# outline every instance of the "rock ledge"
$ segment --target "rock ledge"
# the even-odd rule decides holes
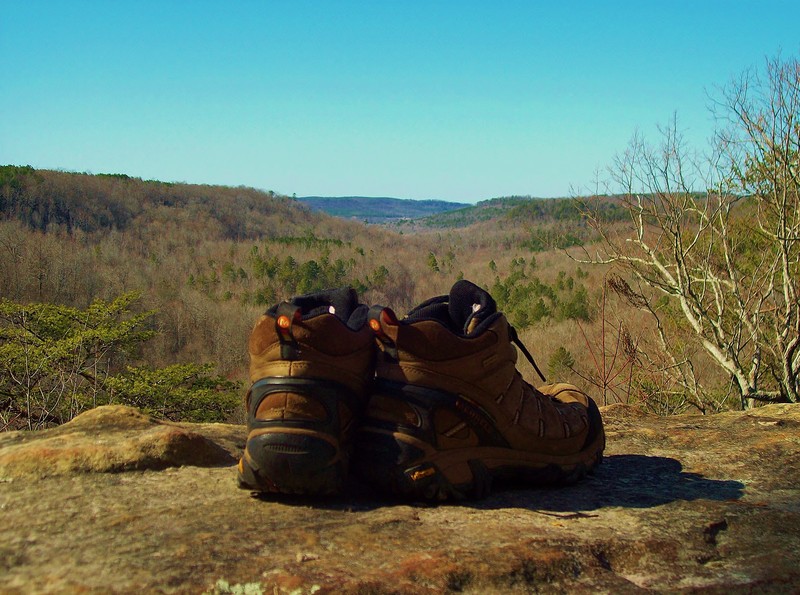
[[[246,438],[243,426],[164,423],[127,407],[101,407],[53,430],[0,434],[0,573],[3,592],[174,593],[224,592],[300,593],[481,593],[640,592],[781,593],[800,591],[800,405],[772,405],[746,413],[658,418],[622,405],[604,408],[608,437],[607,457],[594,475],[574,486],[551,489],[499,488],[486,500],[436,506],[383,500],[354,480],[338,499],[306,500],[256,497],[235,487],[235,462]]]

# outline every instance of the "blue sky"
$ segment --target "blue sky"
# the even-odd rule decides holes
[[[123,173],[147,179],[256,187],[292,195],[357,195],[473,201],[504,195],[562,196],[588,188],[638,128],[647,135],[675,112],[689,140],[701,146],[713,131],[708,95],[734,75],[777,54],[796,55],[800,50],[800,2],[714,0],[609,2],[461,1],[159,1],[3,0],[0,15],[0,163],[98,173]]]

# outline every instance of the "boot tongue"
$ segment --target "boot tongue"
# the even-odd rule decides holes
[[[462,329],[465,335],[469,335],[480,322],[497,311],[495,301],[487,292],[476,285],[466,280],[460,280],[453,285],[449,295],[448,302],[449,316],[457,328]]]

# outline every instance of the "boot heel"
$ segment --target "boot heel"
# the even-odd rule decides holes
[[[252,436],[247,440],[246,451],[239,468],[239,487],[268,492],[326,494],[338,492],[342,487],[346,473],[346,460],[336,445],[320,437],[302,433],[287,433],[275,431],[263,433]]]

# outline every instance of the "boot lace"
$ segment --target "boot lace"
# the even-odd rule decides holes
[[[509,336],[511,340],[522,352],[526,358],[533,367],[543,382],[548,382],[539,368],[531,354],[519,338],[516,330],[513,326],[509,324]]]

